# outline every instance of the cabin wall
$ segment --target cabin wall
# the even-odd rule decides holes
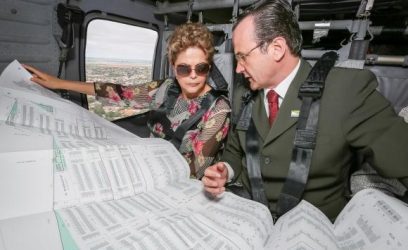
[[[57,23],[55,8],[59,1],[57,0],[37,0],[25,1],[21,0],[7,1],[2,0],[0,4],[0,72],[12,61],[16,59],[23,63],[33,64],[49,72],[57,72],[58,66],[59,47],[54,36],[61,35],[61,30]]]
[[[53,75],[57,75],[58,73],[60,50],[59,42],[62,32],[62,30],[58,23],[56,10],[58,3],[64,3],[67,1],[59,0],[1,0],[0,6],[0,72],[12,61],[16,59],[23,63],[29,64]],[[113,1],[109,0],[74,0],[69,2],[70,5],[78,6],[87,14],[101,13],[103,15],[113,15],[138,21],[154,26],[161,35],[163,28],[163,22],[156,17],[153,13],[155,7],[151,1],[117,0]],[[66,65],[63,69],[61,77],[73,80],[83,80],[80,73],[83,69],[84,49],[81,43],[85,36],[84,30],[87,24],[76,27],[74,48],[70,51]],[[157,56],[154,67],[154,74],[155,78],[159,78],[161,47],[161,37],[159,37],[158,51],[155,52]]]

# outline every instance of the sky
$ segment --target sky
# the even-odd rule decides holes
[[[90,22],[88,26],[86,52],[86,57],[122,59],[133,60],[145,60],[152,61],[157,41],[158,35],[156,31],[145,28],[135,26],[111,21],[97,19]]]

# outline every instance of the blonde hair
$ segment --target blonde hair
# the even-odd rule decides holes
[[[173,66],[180,52],[182,52],[191,47],[197,47],[203,50],[207,57],[207,61],[211,64],[213,60],[214,51],[213,40],[213,36],[206,26],[202,24],[198,23],[188,23],[177,26],[169,39],[167,48],[168,56],[170,62]]]

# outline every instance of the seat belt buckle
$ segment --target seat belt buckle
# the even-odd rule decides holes
[[[299,90],[298,97],[302,98],[305,97],[312,97],[313,99],[317,99],[321,97],[323,92],[324,87],[324,83],[319,81],[305,81],[301,86]]]
[[[294,143],[295,146],[301,148],[310,149],[314,149],[316,145],[316,141],[317,131],[313,130],[301,129],[297,129],[295,136]]]

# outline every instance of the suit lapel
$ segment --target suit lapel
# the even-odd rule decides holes
[[[301,64],[299,70],[291,84],[286,94],[275,121],[272,127],[269,131],[265,140],[265,144],[272,141],[291,127],[298,121],[298,117],[292,117],[292,111],[300,111],[301,106],[302,102],[298,97],[298,93],[300,85],[305,81],[310,71],[311,67],[309,63],[302,59]]]
[[[256,128],[261,138],[266,138],[268,134],[270,129],[268,117],[267,118],[265,107],[263,101],[264,95],[264,91],[259,91],[259,92],[255,99],[252,110],[252,117]]]

